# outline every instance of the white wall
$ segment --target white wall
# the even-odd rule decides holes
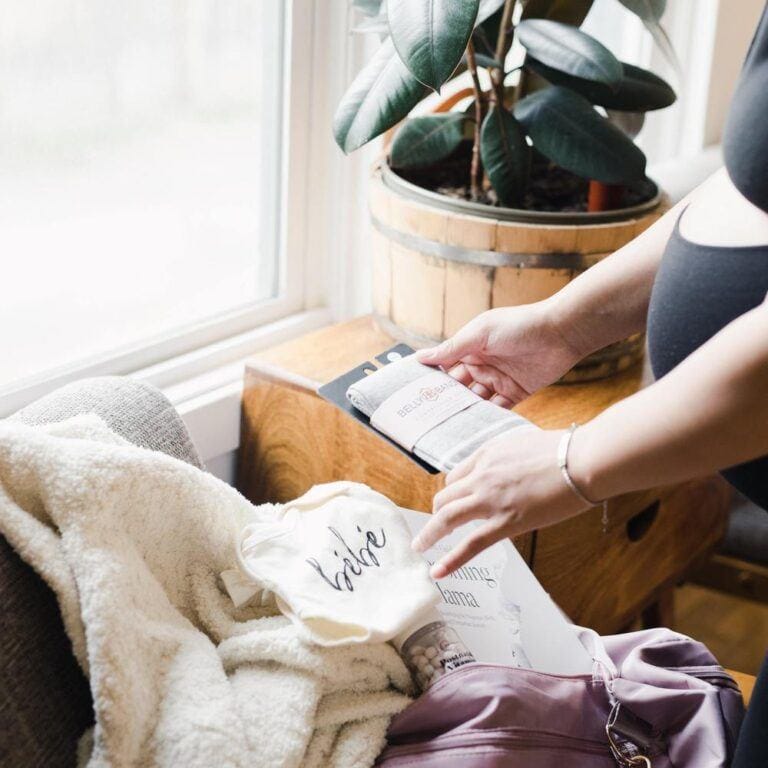
[[[720,142],[730,101],[742,64],[765,4],[765,0],[739,0],[735,3],[731,0],[720,0],[717,5],[717,21],[712,56],[710,64],[710,84],[704,119],[704,145]]]

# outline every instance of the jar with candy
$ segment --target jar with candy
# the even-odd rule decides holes
[[[464,644],[456,631],[439,618],[425,624],[408,635],[398,650],[410,670],[419,689],[423,691],[448,672],[461,666],[475,661],[474,655]]]

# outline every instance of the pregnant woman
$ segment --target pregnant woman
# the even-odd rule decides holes
[[[610,343],[647,328],[651,365],[658,381],[572,431],[552,430],[503,436],[489,442],[447,476],[445,488],[434,498],[434,516],[413,545],[425,550],[457,526],[477,518],[486,522],[432,569],[438,579],[496,541],[576,515],[604,499],[624,493],[682,481],[716,471],[757,504],[768,510],[768,161],[768,7],[760,20],[732,103],[724,138],[725,167],[685,198],[642,235],[583,274],[550,299],[530,305],[492,310],[477,317],[450,339],[420,354],[421,362],[442,367],[484,397],[508,407],[561,377],[577,360]],[[734,766],[768,766],[768,670],[763,670],[742,736]]]

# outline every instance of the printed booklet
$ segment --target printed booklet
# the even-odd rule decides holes
[[[442,599],[434,616],[409,630],[395,642],[421,687],[425,688],[445,672],[471,661],[530,668],[542,672],[566,675],[590,674],[592,670],[592,659],[578,638],[574,629],[543,588],[511,542],[505,539],[489,548],[452,574],[436,582]],[[459,528],[423,554],[430,564],[435,563],[479,523],[473,522]],[[431,517],[426,513],[401,509],[413,534],[417,533]]]

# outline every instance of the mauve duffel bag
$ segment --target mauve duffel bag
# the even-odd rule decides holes
[[[709,768],[729,765],[745,708],[738,687],[703,644],[663,628],[602,637],[589,630],[579,629],[580,637],[595,661],[592,675],[562,676],[480,663],[468,665],[445,675],[393,720],[388,733],[388,744],[376,763],[383,768],[546,768],[562,765],[577,768],[613,768],[617,765],[644,768]]]

